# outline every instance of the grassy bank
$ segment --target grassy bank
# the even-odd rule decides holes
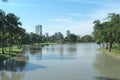
[[[40,43],[40,45],[46,45],[55,44],[59,44],[57,43]]]
[[[12,56],[14,56],[18,53],[22,51],[22,49],[18,49],[17,46],[15,46],[11,49],[13,50],[9,52],[9,48],[7,46],[5,50],[4,49],[5,53],[6,54],[2,54],[2,48],[0,48],[0,60],[4,60]]]
[[[102,53],[106,53],[114,56],[120,57],[120,46],[113,46],[113,48],[112,48],[110,53],[109,50],[104,49],[106,48],[99,48],[98,50],[102,52]]]

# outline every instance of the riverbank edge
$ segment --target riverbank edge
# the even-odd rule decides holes
[[[112,49],[111,52],[110,52],[104,48],[98,48],[97,50],[103,53],[108,54],[119,59],[120,59],[120,50],[118,50]]]
[[[2,49],[0,47],[0,61],[2,61],[14,56],[18,55],[16,54],[22,52],[23,49],[22,48],[20,49],[17,48],[17,46],[13,46],[13,49],[9,54],[8,47],[7,50],[4,55],[3,53],[2,55],[1,51]],[[33,50],[41,50],[42,47],[46,46],[52,44],[50,45],[59,44],[57,43],[40,43],[40,45],[36,47],[35,45],[30,48],[33,48]]]
[[[0,61],[2,61],[14,56],[16,56],[16,54],[22,52],[23,49],[21,48],[22,49],[18,49],[15,45],[12,50],[12,52],[11,50],[9,54],[8,48],[6,48],[7,50],[6,49],[5,54],[2,54],[1,51],[1,47],[0,50]]]

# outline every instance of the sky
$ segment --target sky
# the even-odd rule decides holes
[[[20,21],[22,22],[22,26],[28,32],[35,32],[35,26],[38,25],[42,25],[43,30],[43,34],[48,33],[50,34],[48,35],[52,35],[56,32],[60,32],[65,35],[67,30],[70,30],[71,33],[75,33],[74,34],[83,36],[84,35],[91,35],[93,30],[93,25],[94,27],[93,21],[98,19],[102,21],[106,20],[108,12],[109,13],[115,13],[113,12],[120,14],[120,0],[9,0],[9,2],[7,3],[2,2],[2,0],[0,0],[0,9],[4,10],[7,13],[13,13],[19,17],[20,17]]]

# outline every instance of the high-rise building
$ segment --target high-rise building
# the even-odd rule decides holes
[[[47,33],[46,32],[45,37],[49,37],[49,33]]]
[[[63,34],[60,32],[58,32],[54,34],[55,39],[59,39],[59,38],[63,37]]]
[[[42,25],[37,25],[35,28],[35,33],[38,35],[42,36]]]
[[[67,36],[71,34],[69,30],[67,30],[66,34]]]

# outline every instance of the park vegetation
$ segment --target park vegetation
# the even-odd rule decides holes
[[[107,49],[110,53],[112,50],[116,50],[120,52],[120,14],[113,13],[109,13],[107,18],[108,19],[102,22],[100,20],[96,20],[92,23],[94,23],[94,28],[93,35],[95,40],[97,44],[101,45],[101,46],[106,48],[106,51]]]
[[[60,35],[58,35],[56,36],[55,34],[50,36],[41,36],[36,34],[32,32],[31,33],[27,33],[25,29],[21,27],[22,25],[22,23],[20,21],[20,17],[16,16],[14,13],[10,13],[6,14],[5,11],[1,10],[0,11],[0,55],[3,56],[9,53],[10,54],[14,53],[12,52],[17,52],[17,51],[19,52],[23,49],[21,49],[24,43],[25,44],[29,44],[33,46],[39,46],[43,47],[41,46],[52,43],[69,43],[84,42],[93,42],[94,40],[92,36],[91,35],[79,36],[76,35],[72,33],[68,35],[65,38],[62,33],[59,32]],[[45,44],[42,44],[43,43]]]

